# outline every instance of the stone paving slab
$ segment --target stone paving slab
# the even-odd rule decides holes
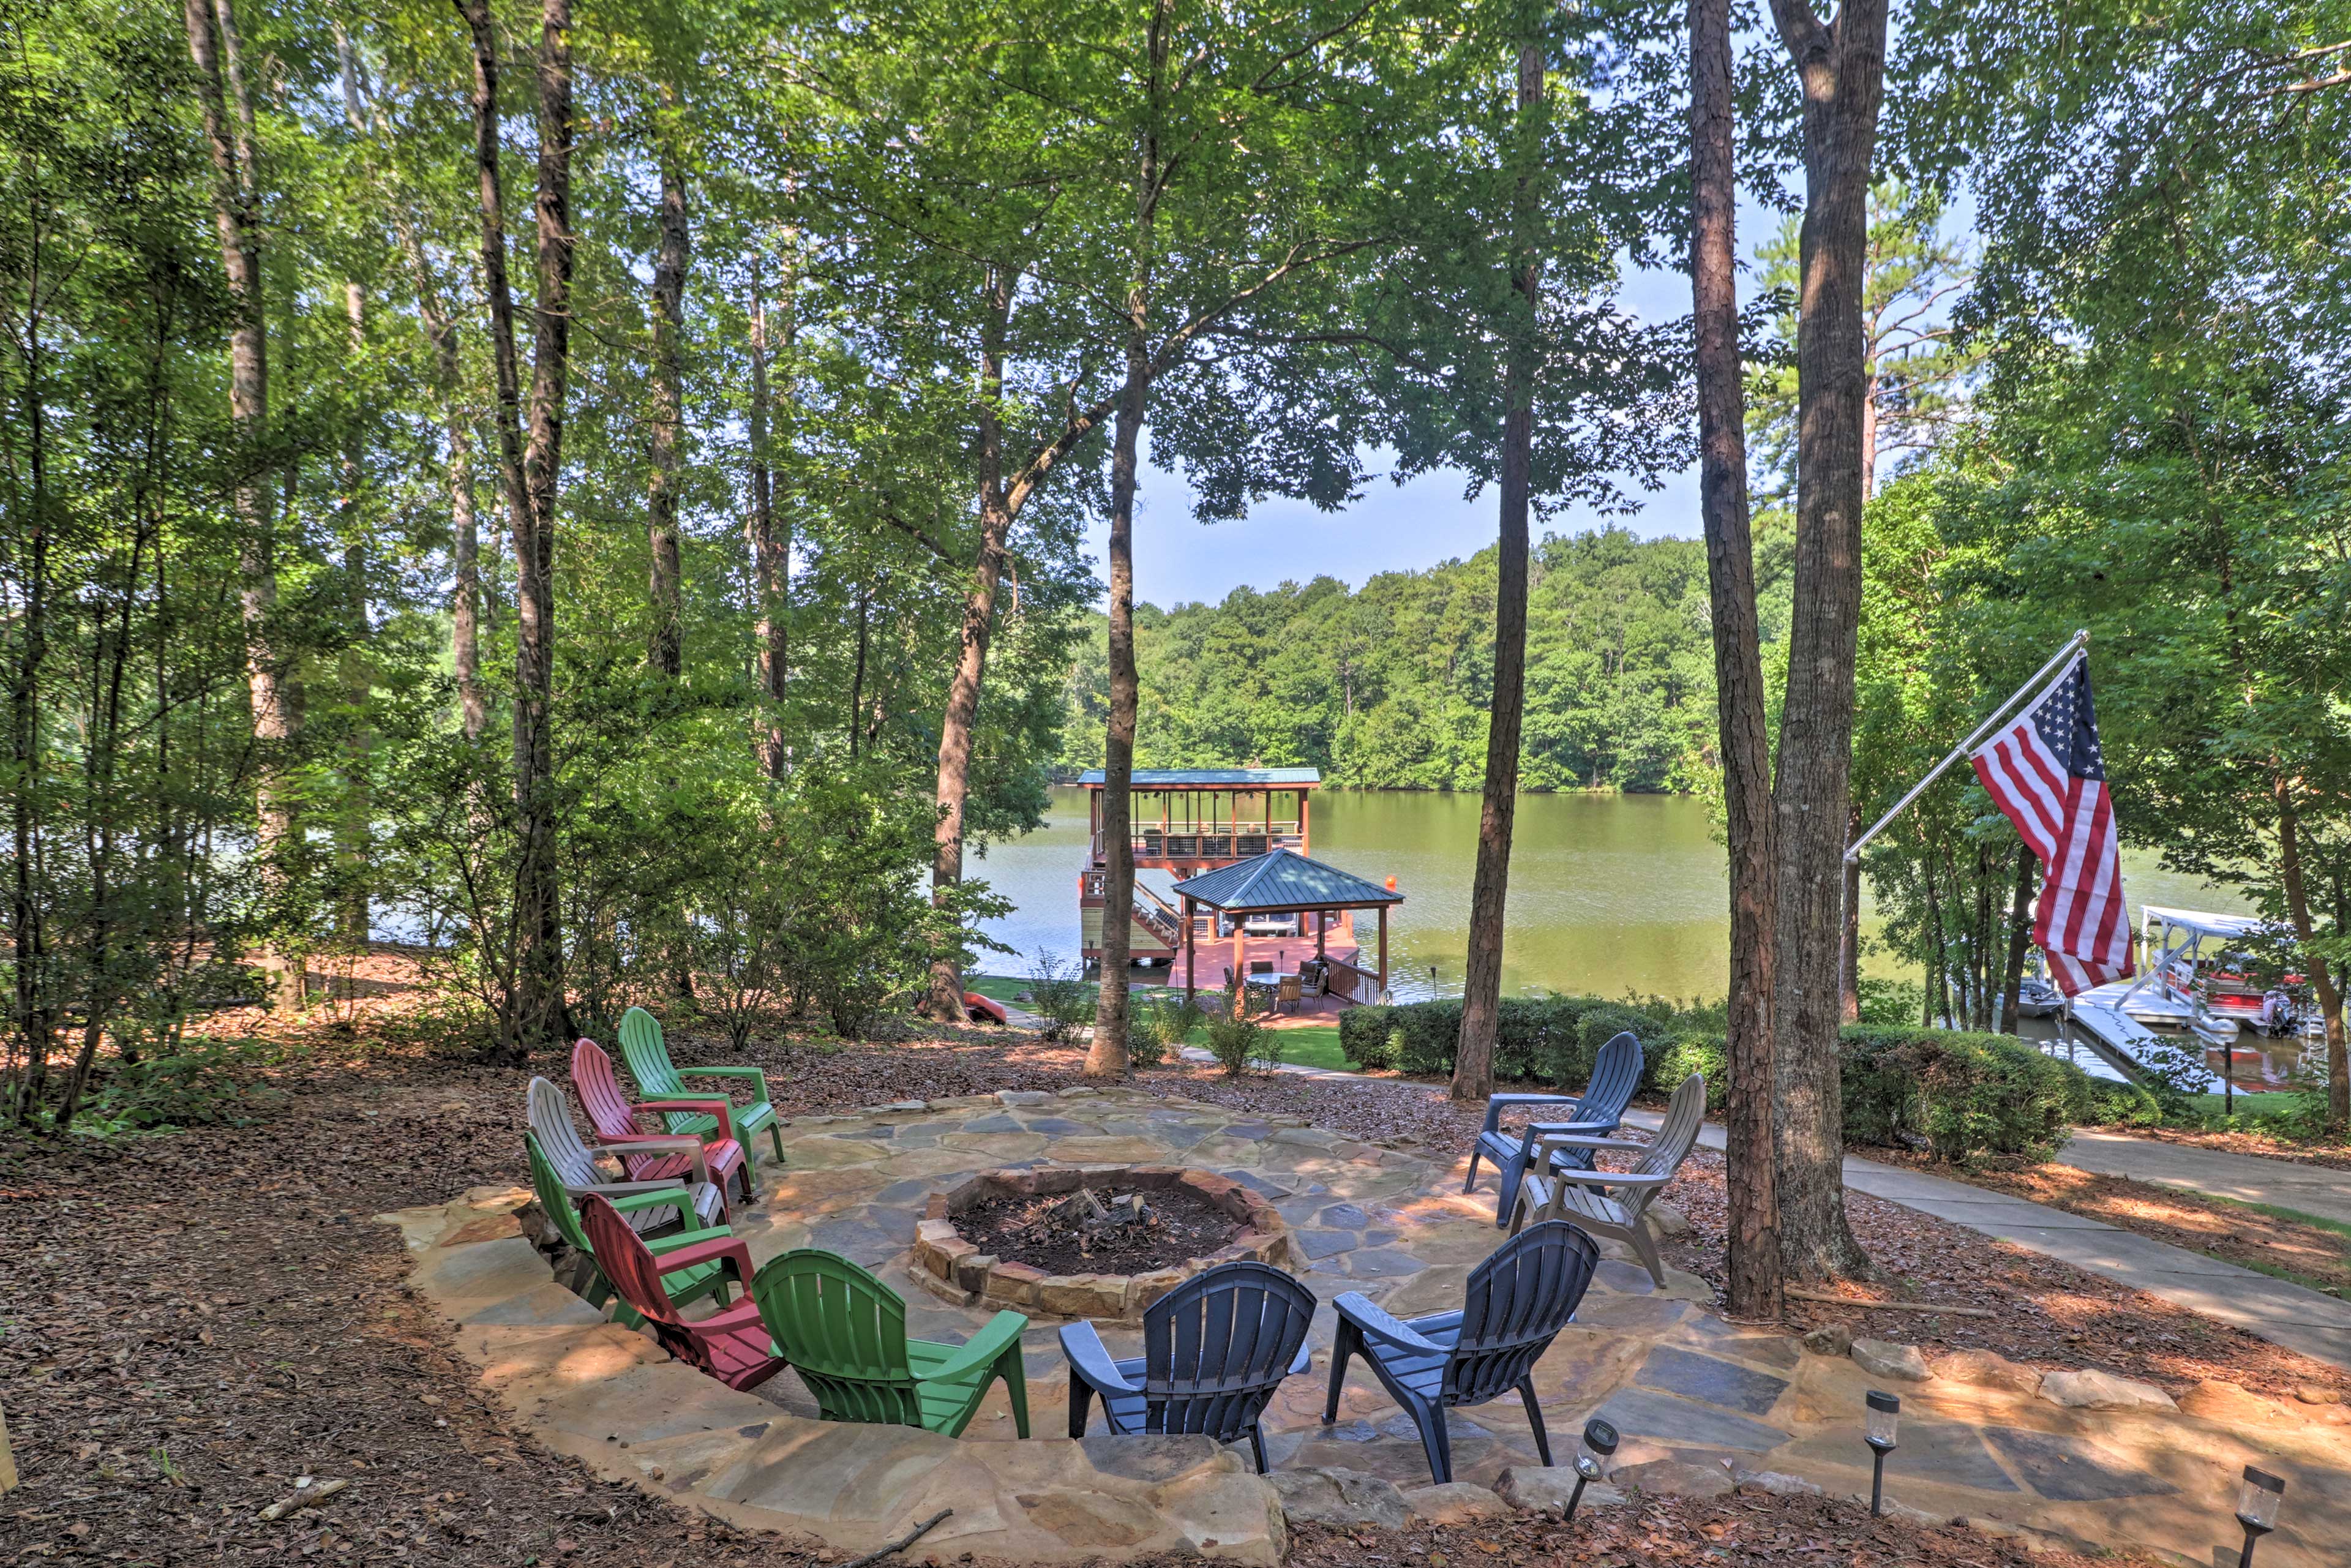
[[[513,1219],[521,1191],[482,1187],[451,1202],[396,1215],[423,1296],[452,1321],[459,1347],[530,1432],[599,1469],[749,1526],[816,1536],[841,1551],[868,1551],[942,1506],[956,1511],[928,1544],[1017,1561],[1066,1564],[1165,1550],[1270,1564],[1282,1553],[1286,1528],[1272,1488],[1207,1438],[1127,1439],[1065,1437],[1068,1384],[1051,1319],[1038,1316],[1022,1336],[1033,1437],[1020,1442],[999,1385],[959,1442],[909,1429],[822,1423],[794,1373],[738,1395],[668,1359],[649,1338],[611,1325],[558,1283]],[[957,1342],[989,1315],[926,1295],[910,1277],[911,1244],[928,1194],[1000,1164],[1102,1154],[1215,1171],[1266,1197],[1309,1237],[1291,1266],[1321,1300],[1355,1289],[1402,1315],[1458,1307],[1468,1271],[1500,1242],[1488,1190],[1463,1196],[1460,1159],[1365,1144],[1301,1124],[1117,1091],[981,1096],[785,1124],[786,1160],[767,1162],[761,1203],[738,1210],[736,1228],[759,1263],[793,1246],[833,1244],[870,1263],[906,1298],[910,1333]],[[1889,1470],[1889,1484],[1954,1513],[2000,1518],[2093,1542],[2168,1547],[2203,1524],[2211,1494],[2252,1456],[2291,1472],[2304,1515],[2263,1549],[2272,1568],[2314,1566],[2316,1522],[2351,1539],[2351,1431],[2302,1423],[2252,1436],[2189,1416],[2067,1411],[2032,1396],[1939,1382],[1904,1386],[1911,1437]],[[1604,1413],[1626,1436],[1620,1464],[1658,1461],[1793,1473],[1846,1492],[1867,1483],[1859,1418],[1870,1378],[1848,1360],[1807,1354],[1788,1336],[1724,1324],[1703,1281],[1674,1272],[1661,1290],[1613,1243],[1576,1317],[1533,1369],[1538,1401],[1562,1460],[1587,1417]],[[1321,1312],[1310,1332],[1311,1372],[1284,1384],[1266,1412],[1269,1453],[1277,1468],[1345,1468],[1412,1488],[1431,1479],[1413,1427],[1360,1362],[1343,1383],[1337,1421],[1322,1422],[1334,1318]],[[1537,1461],[1525,1408],[1508,1397],[1450,1415],[1456,1479],[1483,1485]],[[1113,1354],[1139,1354],[1138,1329],[1103,1325]]]

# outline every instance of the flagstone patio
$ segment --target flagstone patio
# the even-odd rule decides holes
[[[549,1446],[741,1523],[812,1534],[852,1552],[873,1548],[944,1507],[956,1511],[925,1539],[925,1549],[1051,1563],[1172,1549],[1270,1563],[1281,1554],[1285,1521],[1273,1489],[1206,1438],[1111,1439],[1066,1439],[1067,1376],[1051,1318],[1039,1314],[1025,1336],[1033,1440],[1018,1443],[1000,1385],[959,1442],[909,1429],[823,1424],[793,1375],[739,1395],[669,1361],[649,1338],[610,1324],[554,1279],[514,1218],[528,1193],[479,1188],[448,1203],[392,1215],[415,1257],[417,1288],[447,1315],[488,1386]],[[2200,1564],[2237,1534],[2230,1517],[2240,1471],[2252,1462],[2288,1478],[2283,1529],[2261,1551],[2271,1568],[2334,1563],[2351,1534],[2351,1428],[2248,1395],[2175,1410],[2064,1408],[2032,1393],[1946,1380],[1885,1385],[1846,1357],[1809,1354],[1789,1336],[1727,1325],[1696,1277],[1673,1273],[1663,1291],[1625,1256],[1612,1256],[1535,1375],[1555,1450],[1564,1461],[1589,1416],[1604,1415],[1626,1437],[1614,1464],[1627,1481],[1685,1486],[1706,1472],[1865,1494],[1869,1455],[1860,1439],[1864,1392],[1880,1385],[1904,1396],[1901,1445],[1887,1464],[1887,1494],[1904,1506],[2095,1545],[2157,1549]],[[763,1167],[764,1200],[737,1219],[757,1262],[799,1245],[829,1248],[872,1268],[904,1295],[910,1333],[959,1342],[995,1308],[950,1306],[911,1278],[912,1244],[929,1194],[982,1169],[1094,1165],[1175,1165],[1225,1175],[1266,1197],[1290,1225],[1292,1266],[1322,1300],[1359,1290],[1402,1316],[1458,1306],[1468,1271],[1497,1244],[1490,1186],[1465,1197],[1454,1152],[1370,1145],[1311,1125],[1125,1091],[1075,1089],[904,1103],[786,1124],[787,1160]],[[1430,1480],[1411,1425],[1362,1369],[1352,1374],[1336,1424],[1321,1423],[1332,1318],[1315,1322],[1313,1374],[1288,1382],[1266,1416],[1275,1469],[1345,1469],[1412,1488]],[[1509,1469],[1539,1465],[1521,1409],[1510,1400],[1453,1416],[1456,1479],[1492,1487]],[[1139,1329],[1103,1325],[1113,1354],[1140,1354]]]

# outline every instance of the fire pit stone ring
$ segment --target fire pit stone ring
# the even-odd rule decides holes
[[[1209,1172],[1172,1166],[1091,1165],[984,1171],[928,1197],[912,1249],[912,1270],[926,1290],[959,1306],[1008,1308],[1034,1314],[1140,1323],[1147,1306],[1194,1275],[1222,1262],[1249,1259],[1285,1267],[1292,1261],[1289,1225],[1266,1198],[1237,1181]],[[1239,1228],[1228,1243],[1206,1255],[1142,1273],[1048,1273],[1035,1266],[991,1256],[961,1233],[957,1217],[989,1200],[1073,1194],[1082,1189],[1150,1194],[1179,1187],[1230,1218]]]

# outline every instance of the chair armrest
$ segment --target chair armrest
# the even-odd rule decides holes
[[[1551,1172],[1544,1179],[1584,1186],[1611,1187],[1659,1187],[1670,1182],[1677,1173],[1638,1174],[1599,1171],[1593,1172],[1569,1169]]]
[[[747,1245],[743,1239],[727,1233],[722,1233],[709,1239],[659,1255],[664,1274],[688,1269],[709,1261],[731,1263],[736,1272],[738,1285],[747,1292],[754,1272]]]
[[[1491,1133],[1499,1130],[1500,1113],[1507,1108],[1533,1104],[1573,1104],[1578,1097],[1546,1093],[1506,1093],[1489,1096],[1483,1131]]]
[[[617,1211],[626,1214],[666,1207],[678,1208],[682,1221],[691,1221],[695,1218],[694,1201],[689,1189],[679,1181],[659,1184],[631,1184],[643,1189],[614,1196],[606,1193],[607,1199]]]
[[[1563,1137],[1604,1135],[1616,1130],[1621,1124],[1616,1118],[1602,1120],[1549,1123],[1536,1122],[1528,1124],[1530,1131],[1540,1135]]]
[[[684,1154],[690,1159],[696,1183],[707,1184],[710,1180],[702,1141],[689,1134],[665,1134],[607,1140],[599,1138],[593,1147],[599,1152],[653,1154],[658,1153]],[[671,1178],[664,1185],[676,1185],[679,1178]]]
[[[666,1258],[671,1254],[690,1247],[698,1247],[712,1241],[731,1237],[730,1228],[723,1226],[691,1230],[654,1239],[644,1240],[644,1245],[658,1258]],[[664,1264],[664,1272],[674,1271],[677,1265]]]
[[[1359,1292],[1350,1291],[1336,1298],[1332,1304],[1341,1318],[1369,1336],[1402,1349],[1441,1357],[1449,1354],[1446,1347],[1432,1342]]]
[[[713,1115],[718,1123],[717,1136],[724,1140],[734,1140],[731,1102],[724,1097],[712,1098],[705,1095],[647,1095],[632,1110],[652,1110],[661,1113],[698,1113]]]
[[[1060,1329],[1060,1343],[1074,1375],[1092,1389],[1105,1396],[1133,1394],[1142,1392],[1121,1374],[1092,1322],[1079,1320]]]
[[[1636,1152],[1647,1152],[1649,1145],[1645,1142],[1604,1137],[1553,1135],[1545,1135],[1540,1143],[1545,1152],[1570,1148]]]
[[[952,1382],[974,1371],[990,1365],[1008,1349],[1017,1349],[1029,1319],[1019,1312],[1001,1310],[951,1357],[928,1375],[925,1382]]]
[[[1405,1325],[1425,1337],[1447,1331],[1458,1331],[1465,1314],[1460,1309],[1447,1312],[1423,1315],[1410,1320],[1405,1320]]]
[[[681,1078],[713,1078],[748,1079],[755,1086],[757,1102],[772,1103],[772,1097],[768,1088],[762,1068],[747,1066],[694,1067],[678,1069]]]
[[[614,1194],[632,1195],[645,1193],[677,1193],[682,1195],[688,1189],[681,1177],[658,1180],[636,1181],[618,1181],[582,1186],[567,1186],[564,1191],[576,1200],[591,1194],[606,1197],[618,1209],[626,1207]]]

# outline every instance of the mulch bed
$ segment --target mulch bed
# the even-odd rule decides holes
[[[1052,1276],[1084,1273],[1140,1274],[1200,1259],[1226,1245],[1241,1228],[1240,1222],[1187,1188],[1169,1187],[1146,1194],[1147,1217],[1143,1222],[1086,1235],[1056,1218],[1073,1195],[999,1197],[977,1203],[952,1219],[959,1234],[1000,1260],[1031,1265]],[[1123,1191],[1114,1186],[1087,1186],[1106,1206]]]
[[[2020,1541],[1955,1525],[1929,1526],[1893,1517],[1872,1518],[1860,1504],[1812,1496],[1740,1492],[1713,1500],[1658,1498],[1626,1506],[1581,1511],[1572,1523],[1540,1515],[1519,1515],[1448,1527],[1418,1526],[1391,1534],[1314,1526],[1293,1526],[1290,1568],[1357,1568],[1364,1564],[1466,1568],[1490,1563],[1499,1568],[1547,1568],[1555,1563],[1590,1564],[1593,1568],[1667,1568],[1682,1563],[1711,1568],[2015,1568],[2128,1567],[2152,1562],[2136,1554],[2085,1556],[2060,1551],[2030,1552]]]

